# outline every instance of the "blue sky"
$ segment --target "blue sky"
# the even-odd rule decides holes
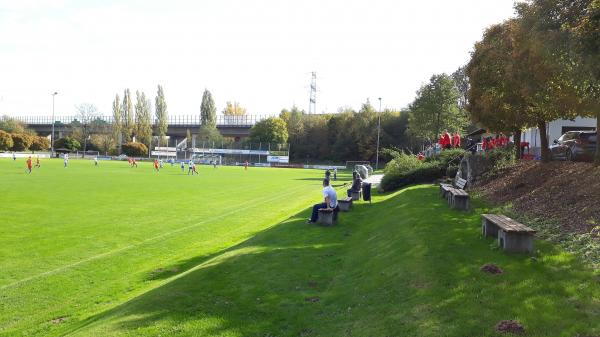
[[[136,1],[0,0],[0,114],[21,115],[42,115],[52,113],[52,92],[57,91],[56,114],[73,114],[78,103],[93,103],[102,113],[110,114],[112,100],[126,88],[143,91],[153,98],[160,83],[164,88],[170,114],[198,114],[203,89],[207,88],[212,92],[220,111],[227,101],[238,101],[252,114],[276,114],[283,108],[294,104],[308,111],[310,72],[317,71],[317,112],[334,112],[343,105],[357,108],[369,97],[373,103],[381,96],[384,107],[403,108],[411,102],[417,89],[434,73],[451,72],[468,61],[473,44],[480,39],[484,28],[512,16],[513,0],[434,0],[408,1],[377,0],[363,1],[314,0],[294,1],[259,0],[177,1]]]

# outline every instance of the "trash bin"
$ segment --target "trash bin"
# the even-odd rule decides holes
[[[367,183],[365,181],[362,185],[362,192],[363,200],[371,202],[371,183]]]

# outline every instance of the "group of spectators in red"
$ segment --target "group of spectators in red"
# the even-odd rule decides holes
[[[438,143],[440,145],[442,149],[459,148],[461,145],[461,138],[460,133],[456,131],[454,135],[450,135],[446,129],[440,136]]]
[[[507,146],[509,143],[509,137],[506,136],[502,134],[498,135],[495,136],[497,137],[484,137],[482,140],[482,148],[484,151],[487,150],[491,150],[496,148],[503,147]]]

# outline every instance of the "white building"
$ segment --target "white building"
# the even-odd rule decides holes
[[[546,128],[548,136],[549,144],[550,145],[563,134],[569,131],[583,130],[583,131],[596,129],[596,118],[588,118],[578,117],[572,120],[556,120],[546,124]],[[538,128],[531,128],[526,130],[522,133],[521,140],[523,142],[528,142],[530,145],[531,152],[536,155],[540,155],[541,142]]]

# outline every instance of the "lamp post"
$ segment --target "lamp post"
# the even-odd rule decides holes
[[[379,102],[378,120],[377,131],[377,139],[376,158],[376,168],[374,169],[378,170],[379,155],[380,135],[380,120],[381,108],[382,98],[380,97],[378,98]]]
[[[51,155],[54,156],[54,145],[55,121],[55,96],[59,93],[55,92],[51,94],[52,96],[52,126],[51,145]]]

